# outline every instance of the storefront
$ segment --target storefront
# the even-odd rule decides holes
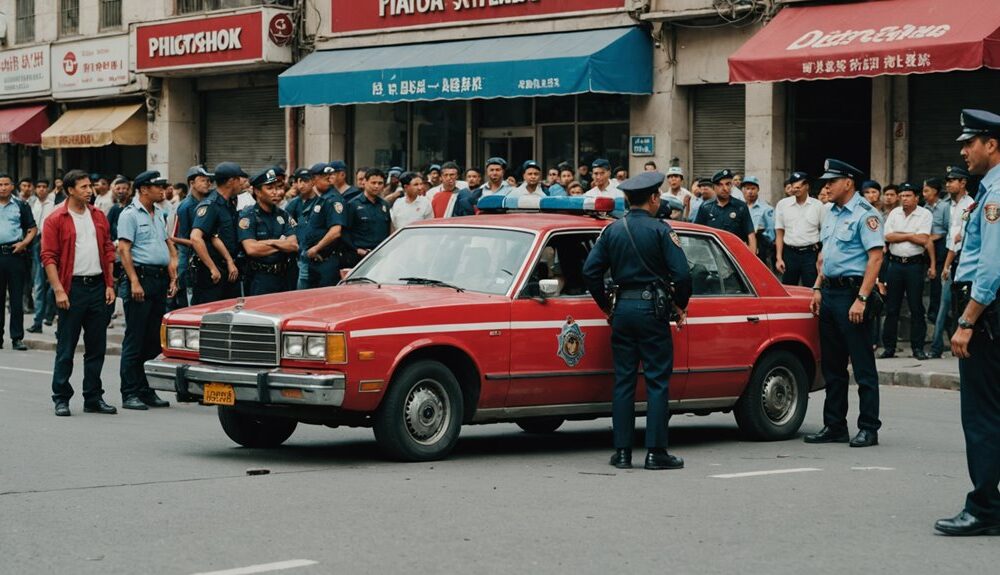
[[[277,73],[292,61],[292,13],[286,9],[268,7],[139,24],[135,29],[135,69],[151,78],[151,89],[156,105],[150,114],[149,164],[177,180],[181,179],[190,165],[203,164],[210,167],[224,161],[236,161],[249,173],[275,165],[288,163],[288,132],[296,127],[286,125],[285,112],[278,106]]]
[[[319,49],[279,76],[279,103],[286,108],[306,107],[307,132],[325,132],[332,141],[327,158],[305,149],[306,162],[342,157],[353,167],[368,166],[425,169],[429,164],[452,160],[462,165],[482,165],[489,156],[503,156],[514,167],[531,158],[551,167],[564,161],[575,164],[606,156],[613,164],[628,166],[633,105],[652,92],[652,41],[623,10],[621,0],[546,0],[505,3],[426,3],[389,3],[330,0],[330,27],[317,43]],[[325,109],[327,114],[312,114],[318,121],[310,127],[310,110]]]
[[[18,178],[27,177],[34,179],[50,177],[54,168],[54,157],[40,149],[41,133],[49,124],[49,109],[48,105],[51,89],[50,58],[50,47],[48,44],[8,50],[0,52],[0,171]]]

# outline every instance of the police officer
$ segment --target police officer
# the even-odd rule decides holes
[[[714,175],[712,179],[716,195],[714,201],[703,203],[699,208],[695,223],[730,232],[736,235],[748,244],[752,252],[757,253],[757,248],[754,225],[750,212],[745,202],[730,195],[733,188],[731,187],[732,175],[731,170],[721,170]]]
[[[176,246],[178,258],[178,288],[176,296],[168,304],[168,309],[176,309],[187,307],[190,299],[188,291],[192,286],[193,282],[188,276],[188,271],[193,253],[193,245],[190,239],[191,232],[198,205],[208,195],[213,175],[205,170],[202,166],[193,166],[188,170],[186,179],[188,187],[188,195],[181,201],[176,210],[175,229],[171,230],[171,240]]]
[[[505,172],[507,167],[507,163],[503,158],[497,157],[490,157],[486,163],[486,182],[476,190],[472,190],[472,202],[475,207],[481,198],[497,194],[502,195],[506,195],[512,190],[505,178]]]
[[[197,259],[191,262],[194,275],[193,305],[240,297],[241,289],[239,281],[240,273],[236,263],[240,250],[237,231],[238,214],[236,210],[236,197],[242,189],[246,174],[237,163],[224,162],[215,167],[214,176],[216,187],[197,207],[191,235],[192,246]]]
[[[652,217],[660,207],[660,192],[665,176],[658,172],[644,172],[622,183],[619,188],[626,194],[630,209],[624,218],[609,225],[604,231],[587,258],[583,271],[587,287],[597,304],[609,315],[612,332],[612,350],[615,366],[615,383],[613,401],[613,428],[615,452],[609,463],[618,468],[630,468],[635,421],[635,391],[639,361],[643,363],[647,392],[646,469],[677,469],[683,467],[683,459],[667,453],[669,381],[673,365],[673,349],[670,324],[670,313],[677,312],[679,328],[686,322],[685,311],[692,289],[689,268],[678,237],[668,224]],[[618,291],[614,305],[605,293],[604,278],[609,268]],[[657,292],[673,284],[672,303],[659,306]]]
[[[276,170],[271,167],[254,176],[251,180],[257,204],[244,209],[240,214],[238,238],[247,257],[248,296],[262,295],[287,291],[290,287],[287,275],[291,267],[291,261],[298,252],[298,243],[293,222],[289,214],[278,206],[284,195]]]
[[[290,289],[306,289],[308,280],[308,261],[305,257],[305,234],[308,229],[308,222],[314,202],[318,196],[312,185],[312,176],[309,168],[300,168],[293,173],[292,181],[298,193],[285,207],[293,225],[300,251],[296,263],[296,276],[289,278]]]
[[[755,231],[758,257],[770,268],[775,236],[774,221],[774,209],[763,199],[759,197],[760,186],[759,181],[755,176],[747,176],[742,183],[742,190],[750,212]]]
[[[347,206],[346,229],[343,238],[344,248],[344,261],[340,263],[345,267],[352,267],[389,236],[392,228],[390,206],[381,196],[386,180],[385,173],[378,169],[369,169],[366,173],[363,193],[349,202]]]
[[[816,284],[818,255],[822,247],[820,240],[820,232],[826,212],[822,203],[817,199],[810,196],[809,176],[804,172],[797,171],[792,173],[787,182],[790,187],[790,196],[780,199],[775,208],[775,244],[776,252],[775,263],[776,271],[782,275],[782,283],[788,285],[801,285],[810,287]]]
[[[962,115],[963,132],[958,140],[963,143],[962,154],[972,174],[984,175],[965,232],[963,249],[952,288],[956,312],[959,313],[958,328],[952,338],[952,352],[958,358],[961,383],[961,414],[966,443],[968,468],[974,488],[967,496],[964,509],[954,517],[937,521],[934,529],[948,535],[1000,535],[1000,424],[1000,312],[997,297],[1000,286],[1000,116],[980,110],[963,110]]]
[[[883,224],[879,212],[855,190],[863,175],[857,168],[838,160],[828,159],[825,164],[825,172],[821,179],[826,181],[831,195],[831,202],[821,230],[822,251],[820,257],[821,274],[813,287],[814,293],[811,309],[819,318],[822,373],[826,383],[823,430],[805,437],[807,443],[850,443],[851,447],[877,446],[880,427],[878,377],[871,337],[871,309],[867,312],[883,256]],[[849,438],[846,419],[848,408],[848,359],[852,367],[860,398],[859,432],[853,439]]]
[[[134,182],[135,195],[132,201],[121,213],[118,224],[118,251],[123,271],[119,279],[118,294],[123,300],[125,319],[125,328],[120,366],[121,388],[124,409],[146,410],[150,407],[168,407],[169,403],[159,398],[150,387],[144,371],[144,362],[154,358],[161,352],[159,331],[168,298],[172,298],[177,290],[177,254],[173,244],[169,242],[164,211],[155,205],[163,199],[168,181],[157,171],[145,171],[137,176]]]
[[[339,282],[340,259],[339,255],[341,238],[343,234],[345,222],[345,201],[336,188],[330,185],[330,175],[336,173],[339,167],[326,164],[316,164],[311,169],[314,187],[319,196],[312,208],[306,235],[305,255],[308,261],[308,276],[307,287],[312,288],[332,286]]]
[[[27,349],[22,340],[24,336],[23,319],[24,290],[29,248],[37,233],[37,228],[29,204],[13,197],[14,183],[9,175],[0,173],[0,349],[3,344],[4,317],[6,308],[4,301],[9,291],[10,297],[10,332],[13,349],[23,351]]]

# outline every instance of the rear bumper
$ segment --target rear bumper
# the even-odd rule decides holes
[[[346,386],[345,374],[335,372],[318,374],[284,370],[280,368],[261,368],[257,369],[189,362],[160,357],[146,362],[143,366],[151,388],[162,391],[177,392],[179,396],[203,397],[205,383],[225,383],[233,386],[237,402],[251,402],[265,404],[281,404],[338,407],[343,403]]]

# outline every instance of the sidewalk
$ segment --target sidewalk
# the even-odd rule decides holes
[[[55,336],[57,325],[51,326],[43,326],[43,333],[39,334],[29,333],[25,333],[25,337],[23,341],[29,349],[53,351],[56,349],[56,336]],[[124,320],[121,316],[113,320],[114,325],[108,329],[107,344],[107,349],[106,353],[109,355],[121,355],[121,344],[124,334]],[[81,334],[80,342],[77,347],[77,353],[82,354],[84,350],[83,343],[83,335]]]

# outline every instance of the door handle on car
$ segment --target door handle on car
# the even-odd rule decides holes
[[[753,323],[759,323],[760,319],[760,317],[756,316],[747,316],[747,321]]]

